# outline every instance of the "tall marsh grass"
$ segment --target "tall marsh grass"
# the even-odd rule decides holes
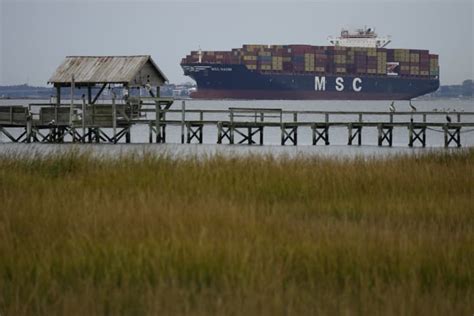
[[[221,157],[176,159],[167,156],[129,155],[119,159],[101,158],[75,152],[29,157],[8,154],[0,157],[0,315],[106,314],[203,315],[213,314],[302,315],[314,314],[341,315],[471,315],[474,310],[474,150],[466,150],[455,153],[438,153],[377,159],[328,159],[313,157],[286,158],[276,157]]]

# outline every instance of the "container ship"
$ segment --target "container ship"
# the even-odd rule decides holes
[[[316,99],[337,100],[407,100],[436,91],[439,87],[439,70],[438,55],[431,53],[427,50],[413,49],[390,49],[385,47],[390,43],[390,37],[379,37],[371,27],[350,32],[343,29],[339,37],[329,39],[330,46],[294,45],[247,45],[228,51],[193,51],[180,61],[185,74],[197,82],[197,90],[191,94],[191,98],[212,99],[273,99],[312,100]]]

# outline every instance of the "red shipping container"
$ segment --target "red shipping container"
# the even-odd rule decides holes
[[[295,54],[302,54],[306,53],[310,45],[289,45],[289,49],[290,48],[292,53]]]

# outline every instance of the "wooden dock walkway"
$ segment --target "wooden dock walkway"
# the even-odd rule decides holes
[[[408,146],[428,147],[427,131],[436,131],[444,134],[444,147],[462,147],[462,134],[474,131],[474,112],[442,112],[436,111],[420,112],[344,111],[295,111],[276,108],[239,108],[233,107],[223,110],[186,109],[186,103],[182,100],[180,109],[171,109],[172,99],[146,97],[148,98],[132,98],[125,103],[113,101],[107,104],[87,104],[85,100],[81,103],[64,104],[60,106],[49,104],[37,104],[33,103],[28,106],[0,106],[0,135],[5,135],[7,140],[13,142],[34,142],[57,143],[69,142],[88,143],[106,143],[131,142],[131,128],[136,125],[147,125],[149,133],[148,138],[149,143],[165,143],[167,139],[167,128],[173,126],[181,127],[181,143],[204,143],[204,128],[213,128],[217,130],[216,144],[264,144],[264,132],[267,128],[280,129],[281,145],[298,145],[298,135],[303,128],[311,132],[311,144],[316,145],[330,145],[329,133],[332,128],[347,128],[347,145],[363,145],[362,130],[369,128],[376,129],[378,137],[377,142],[378,146],[393,146],[394,129],[408,129]]]

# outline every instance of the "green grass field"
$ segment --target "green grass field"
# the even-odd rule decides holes
[[[287,158],[275,157],[221,157],[177,159],[165,156],[140,155],[111,159],[73,152],[25,158],[11,153],[0,157],[0,315],[89,315],[94,314],[217,315],[471,315],[474,311],[474,149],[451,153],[438,153],[377,159],[330,159],[314,157]]]

